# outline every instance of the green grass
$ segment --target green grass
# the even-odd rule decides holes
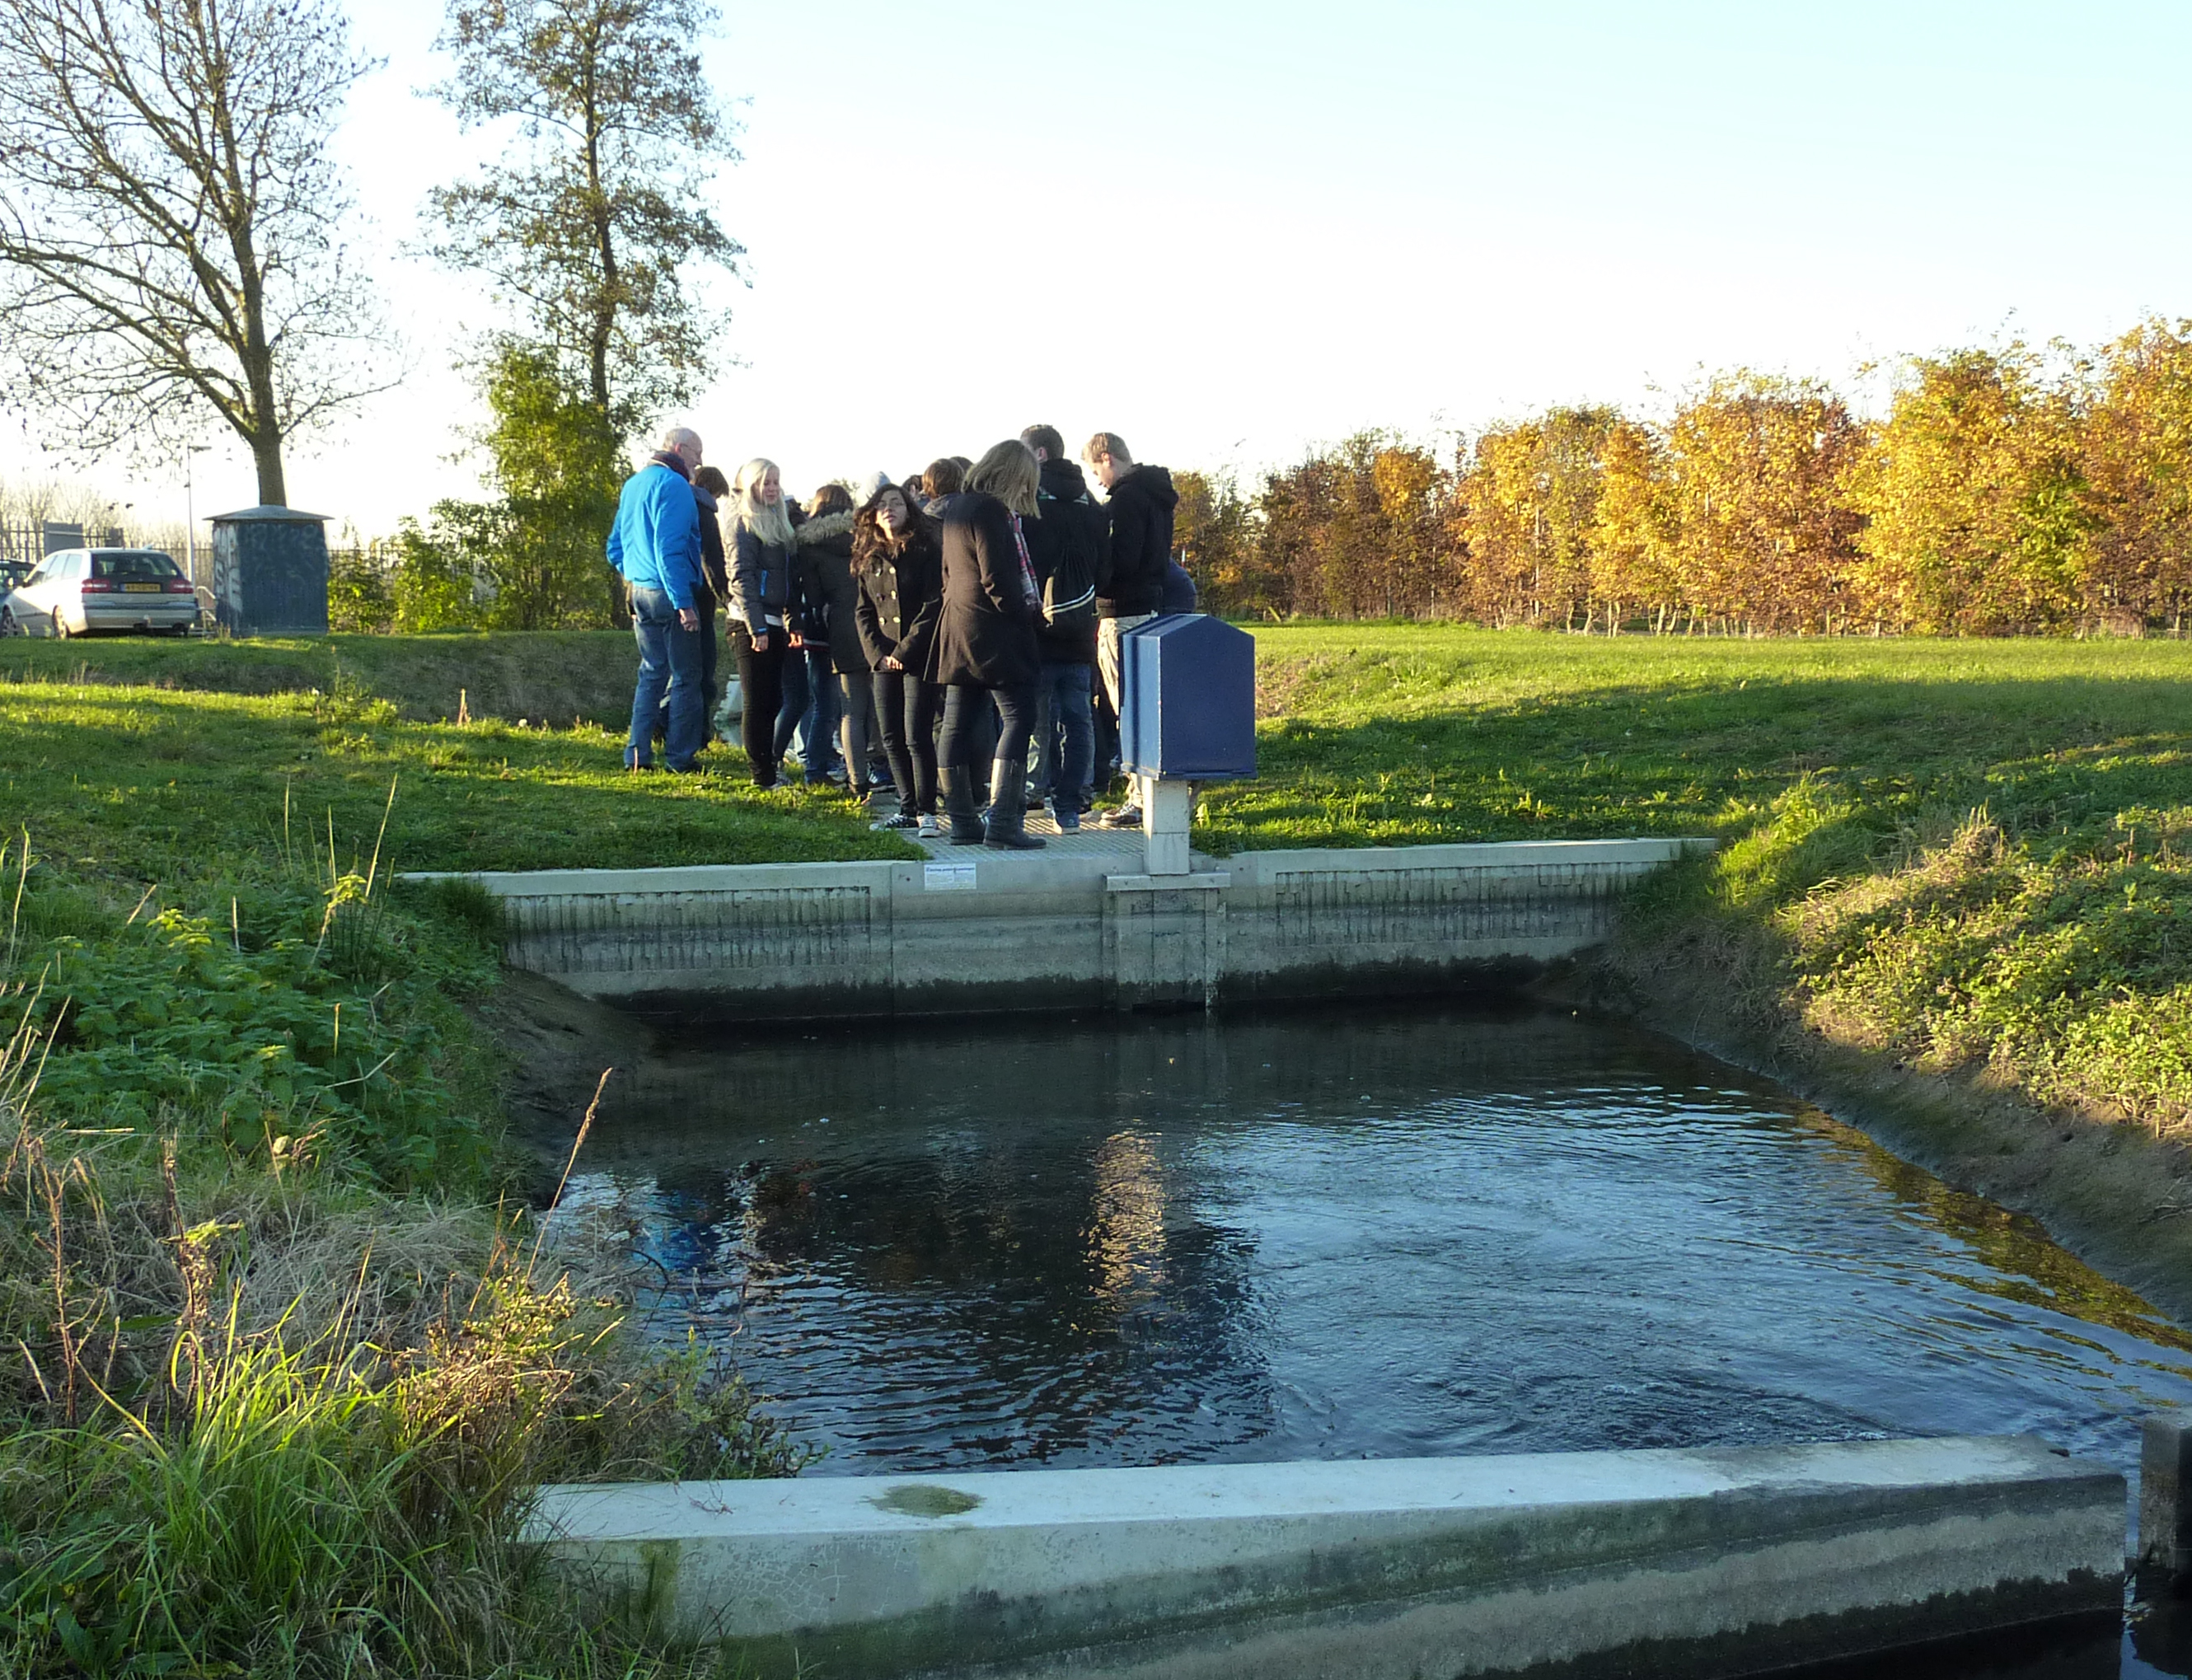
[[[332,823],[342,853],[369,851],[393,779],[398,787],[384,854],[400,870],[471,870],[888,857],[917,855],[900,840],[875,834],[841,795],[795,787],[760,793],[744,779],[739,755],[716,754],[726,773],[700,777],[626,775],[620,767],[623,731],[583,720],[548,727],[499,717],[463,724],[415,720],[417,662],[382,661],[402,677],[392,698],[367,682],[367,662],[347,658],[339,685],[318,692],[237,693],[210,688],[125,685],[148,654],[171,658],[174,675],[210,683],[232,666],[233,646],[211,643],[127,646],[132,663],[100,646],[110,679],[0,682],[0,808],[32,831],[34,849],[77,868],[145,885],[221,875],[236,859],[281,854],[286,816],[292,851]],[[542,637],[526,656],[551,663],[566,659],[572,637]],[[631,660],[627,644],[621,680],[628,711]],[[285,665],[251,669],[254,681]],[[58,644],[18,643],[43,654]],[[0,643],[0,669],[14,650]]]
[[[1836,1039],[1929,1071],[1984,1070],[2031,1095],[2178,1132],[2192,1119],[2192,644],[2157,642],[1613,640],[1407,626],[1316,626],[1258,630],[1264,720],[1256,783],[1208,791],[1201,843],[1214,850],[1655,834],[1714,835],[1725,849],[1680,877],[1630,920],[1633,936],[1681,939],[1705,925],[1762,943],[1779,1007]]]
[[[2093,816],[2185,786],[2166,756],[2186,744],[2192,645],[2165,642],[1761,641],[1595,638],[1379,624],[1257,629],[1263,710],[1257,782],[1207,794],[1209,844],[1224,850],[1650,834],[1743,834],[1778,795],[1809,776],[1848,789],[1884,833],[1938,802],[2016,810],[2020,824],[2075,828]]]
[[[475,888],[397,886],[397,872],[904,857],[835,793],[753,790],[741,777],[630,777],[619,766],[633,658],[627,637],[562,636],[0,646],[0,1671],[620,1675],[714,1671],[585,1627],[531,1580],[509,1546],[530,1480],[783,1472],[800,1463],[734,1377],[610,1335],[614,1302],[571,1303],[590,1331],[545,1335],[529,1275],[484,1319],[465,1306],[494,1292],[515,1164],[502,1154],[498,1053],[469,1008],[496,983],[500,930],[494,903]],[[241,1327],[208,1381],[194,1353],[225,1301]]]
[[[20,639],[0,641],[0,681],[119,683],[256,695],[317,691],[330,694],[348,685],[391,702],[407,720],[445,721],[460,715],[566,723],[576,719],[608,724],[629,715],[635,650],[629,634],[612,631],[572,631],[511,635],[461,633],[408,636],[343,635],[174,642],[134,636],[66,641]]]
[[[903,839],[874,834],[853,804],[831,790],[756,790],[740,775],[632,776],[621,770],[621,734],[585,721],[545,728],[496,718],[462,724],[408,720],[397,698],[371,691],[361,672],[378,669],[410,705],[448,676],[442,661],[469,646],[484,665],[564,667],[604,637],[421,638],[422,646],[100,642],[106,679],[0,683],[0,808],[10,816],[0,984],[27,988],[29,1018],[53,1039],[40,1085],[45,1111],[83,1124],[168,1127],[253,1159],[309,1147],[388,1189],[483,1190],[494,1122],[490,1059],[455,1005],[493,984],[493,907],[392,887],[397,873],[917,857]],[[210,685],[242,669],[253,684],[340,651],[345,662],[327,690],[260,694],[135,683],[152,670]],[[13,643],[49,663],[58,644]]]

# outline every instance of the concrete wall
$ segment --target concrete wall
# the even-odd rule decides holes
[[[1119,874],[1116,856],[972,854],[932,863],[824,863],[480,874],[510,915],[509,962],[642,1013],[768,1018],[1096,1006],[1128,1008],[1501,983],[1603,939],[1617,897],[1644,875],[1710,840],[1627,840],[1256,852],[1218,863],[1202,857],[1187,877]]]
[[[1588,1671],[1730,1675],[2064,1616],[2113,1617],[2120,1612],[2126,1490],[2120,1474],[2060,1456],[2031,1437],[1387,1461],[1217,1466],[548,1489],[532,1532],[574,1586],[688,1637],[734,1642],[759,1677],[820,1672],[835,1679],[1071,1675],[1087,1680],[1422,1680],[1592,1660]]]

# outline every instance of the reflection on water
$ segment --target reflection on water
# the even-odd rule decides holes
[[[565,1204],[574,1215],[623,1222],[665,1278],[650,1321],[661,1335],[724,1346],[796,1432],[831,1449],[815,1473],[1550,1450],[2024,1431],[2133,1471],[2143,1414],[2192,1402],[2192,1337],[2052,1244],[2032,1222],[1945,1186],[1775,1089],[1646,1034],[1564,1014],[1385,1005],[1318,1014],[804,1030],[675,1050],[617,1083]],[[2119,1633],[2057,1630],[1938,1660],[1930,1671],[1970,1680],[2185,1675],[2192,1637],[2172,1612],[2142,1612]],[[1837,1675],[1900,1676],[1904,1660]]]
[[[795,1431],[831,1449],[819,1472],[1523,1451],[2026,1430],[2131,1467],[2141,1413],[2192,1400],[2192,1340],[2056,1247],[2030,1222],[1949,1189],[1773,1089],[1646,1034],[1563,1014],[1382,1007],[1340,1013],[799,1031],[672,1051],[615,1086],[570,1201],[630,1224],[668,1279],[653,1319],[662,1335],[722,1341]]]

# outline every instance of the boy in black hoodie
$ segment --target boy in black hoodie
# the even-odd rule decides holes
[[[1122,439],[1107,431],[1096,433],[1083,447],[1082,458],[1107,493],[1109,582],[1099,599],[1098,663],[1107,696],[1116,713],[1122,705],[1120,636],[1158,614],[1173,547],[1173,513],[1179,498],[1165,468],[1135,464]],[[1143,818],[1139,801],[1133,800],[1102,817],[1105,826],[1139,827]]]
[[[1079,467],[1066,458],[1063,437],[1054,427],[1036,424],[1020,435],[1039,462],[1038,518],[1025,524],[1025,533],[1042,602],[1036,636],[1042,660],[1036,689],[1034,783],[1030,797],[1031,807],[1048,796],[1060,831],[1076,831],[1093,767],[1094,740],[1091,709],[1093,670],[1097,658],[1098,597],[1107,586],[1104,520]]]

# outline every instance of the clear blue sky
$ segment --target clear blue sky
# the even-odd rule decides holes
[[[768,453],[800,492],[825,477],[971,453],[1034,420],[1120,431],[1145,459],[1253,470],[1367,424],[1428,434],[1584,398],[1651,409],[1704,370],[1741,365],[1828,377],[1876,402],[1858,364],[2011,332],[2093,342],[2151,312],[2192,316],[2192,219],[2186,214],[2192,5],[1717,4],[1127,3],[1101,9],[809,1],[762,9],[733,0],[706,56],[716,88],[742,104],[744,159],[718,179],[721,219],[750,248],[750,283],[713,286],[732,367],[688,415],[722,464]],[[494,322],[481,290],[403,253],[424,191],[482,150],[413,93],[441,73],[427,50],[440,16],[431,0],[380,0],[357,20],[362,43],[391,63],[357,97],[343,140],[414,371],[402,388],[332,430],[292,468],[293,500],[378,531],[471,480],[448,456],[471,399],[446,367],[468,331]],[[200,510],[252,500],[247,458],[225,443],[201,463]],[[141,504],[180,504],[152,471]]]

